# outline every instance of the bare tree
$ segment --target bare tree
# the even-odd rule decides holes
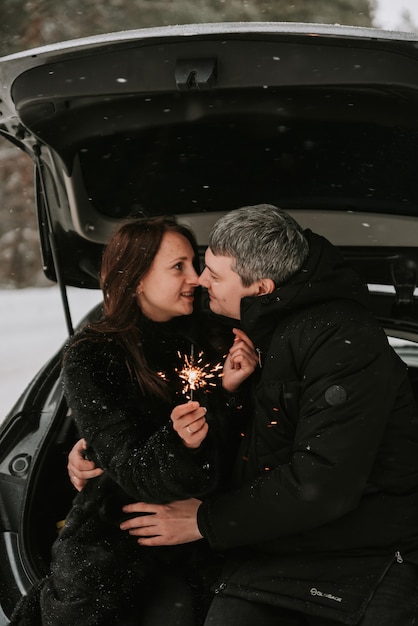
[[[34,209],[33,186],[33,165],[31,159],[3,139],[0,142],[0,203],[2,219],[0,225],[0,287],[23,287],[29,285],[45,285],[47,281],[43,276],[39,246],[39,240]]]

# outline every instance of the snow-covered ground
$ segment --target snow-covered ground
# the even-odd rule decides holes
[[[54,287],[40,289],[0,290],[0,422],[2,421],[32,378],[41,367],[55,352],[67,338],[67,328],[58,287]],[[70,310],[74,327],[95,304],[100,301],[101,292],[94,290],[84,290],[69,287],[68,292]]]

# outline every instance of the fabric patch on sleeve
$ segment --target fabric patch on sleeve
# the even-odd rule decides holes
[[[344,403],[347,398],[347,393],[345,389],[340,385],[331,385],[325,392],[325,399],[328,404],[332,406]]]

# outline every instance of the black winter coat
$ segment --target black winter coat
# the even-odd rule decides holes
[[[221,394],[209,393],[197,398],[208,407],[209,434],[198,450],[189,450],[173,429],[170,414],[174,406],[186,402],[184,386],[178,374],[191,350],[190,327],[191,319],[177,319],[165,324],[156,324],[142,317],[140,324],[143,349],[149,367],[160,374],[167,382],[170,397],[166,400],[141,392],[125,350],[116,335],[103,335],[86,329],[70,340],[63,362],[63,378],[65,395],[80,435],[87,440],[89,456],[106,471],[101,477],[91,480],[76,497],[63,529],[53,547],[51,573],[17,610],[11,623],[21,625],[41,623],[45,626],[72,626],[75,622],[88,626],[124,623],[133,612],[136,623],[140,623],[141,607],[145,601],[154,577],[164,572],[175,572],[190,582],[197,604],[204,604],[210,586],[204,577],[210,575],[208,546],[203,541],[195,544],[157,548],[141,548],[134,537],[120,530],[123,504],[140,501],[160,503],[191,497],[203,497],[214,491],[218,485],[222,471],[220,460],[221,435],[218,426],[222,403]],[[216,363],[220,356],[207,344],[203,346],[192,332],[196,355],[206,349],[201,361]]]
[[[307,230],[311,252],[302,270],[270,296],[242,300],[242,327],[262,352],[262,365],[252,381],[253,416],[236,463],[233,490],[207,499],[199,509],[198,526],[213,548],[230,548],[229,565],[217,592],[277,605],[351,624],[357,624],[371,594],[391,563],[407,558],[415,559],[414,551],[418,551],[418,412],[408,380],[407,370],[388,343],[387,338],[367,309],[367,291],[330,243]]]

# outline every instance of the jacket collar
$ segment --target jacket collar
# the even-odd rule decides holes
[[[309,243],[309,254],[304,264],[296,274],[270,294],[257,297],[244,297],[241,302],[241,327],[260,348],[264,349],[280,319],[292,314],[311,307],[340,299],[355,301],[367,307],[368,303],[368,293],[367,288],[353,270],[345,261],[338,249],[323,237],[309,230],[303,231]]]

